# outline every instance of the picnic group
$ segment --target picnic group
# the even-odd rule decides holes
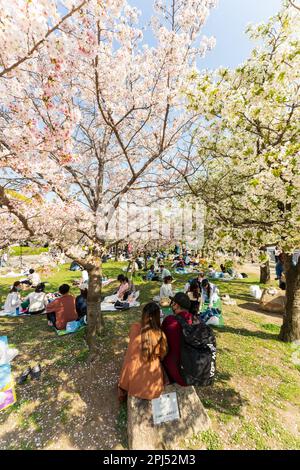
[[[157,282],[161,284],[156,296],[143,307],[140,321],[133,324],[130,330],[128,346],[120,376],[118,387],[118,394],[120,402],[124,401],[128,395],[144,399],[152,399],[160,396],[166,384],[176,383],[181,386],[194,385],[209,385],[213,379],[215,370],[216,344],[212,326],[221,326],[223,322],[219,291],[212,279],[231,279],[240,274],[222,263],[219,272],[210,264],[204,266],[202,258],[188,251],[181,253],[177,245],[172,252],[159,251],[136,257],[132,264],[133,268],[142,271],[142,277],[147,282]],[[28,272],[26,278],[13,282],[0,315],[9,315],[13,316],[45,314],[49,326],[53,327],[57,330],[67,330],[70,325],[87,323],[87,306],[89,273],[74,261],[69,268],[73,271],[81,270],[81,279],[75,282],[81,293],[75,297],[70,292],[71,285],[62,284],[56,293],[46,293],[46,284],[42,282],[38,273],[32,267]],[[124,310],[139,305],[137,289],[127,273],[120,273],[117,278],[119,285],[112,295],[101,299],[101,309],[106,310]],[[174,279],[171,273],[172,269],[176,273],[190,273],[191,277],[181,291],[174,290]],[[189,337],[190,345],[183,352],[184,343],[183,339]],[[103,278],[103,284],[116,280]],[[145,269],[146,261],[152,262],[149,269]],[[126,251],[122,256],[130,259],[130,255]],[[20,295],[25,292],[25,296]]]
[[[172,257],[166,252],[149,253],[146,258],[154,263],[146,271],[144,267],[145,257],[137,256],[133,261],[133,267],[143,271],[142,277],[148,282],[157,281],[159,291],[152,301],[143,306],[141,320],[133,324],[130,330],[130,339],[118,385],[118,395],[121,402],[129,395],[145,399],[151,399],[159,396],[167,383],[176,383],[182,386],[190,384],[188,377],[181,368],[181,339],[185,327],[197,325],[202,341],[202,362],[194,358],[195,363],[201,364],[200,370],[196,371],[196,376],[201,382],[211,380],[209,365],[211,365],[213,356],[208,344],[215,345],[214,336],[208,325],[218,324],[221,316],[219,305],[219,291],[210,279],[216,274],[211,264],[207,267],[206,274],[199,267],[201,260],[197,256],[187,252],[180,255],[176,246]],[[74,261],[69,268],[73,271],[80,270],[82,279],[75,281],[80,293],[75,297],[70,292],[71,287],[68,283],[60,285],[57,293],[46,293],[46,283],[41,281],[39,273],[33,268],[29,269],[24,278],[14,282],[8,293],[0,315],[4,316],[35,315],[44,314],[49,325],[57,330],[66,330],[71,323],[83,321],[87,324],[87,305],[89,273]],[[108,309],[126,309],[137,305],[137,288],[126,273],[122,273],[117,276],[118,287],[111,295],[102,299],[102,308],[109,305]],[[191,273],[191,278],[181,292],[175,292],[173,285],[172,268],[176,272],[183,269]],[[228,272],[222,264],[220,268],[223,274]],[[102,283],[108,282],[108,278],[103,278]],[[125,252],[124,259],[129,255]]]

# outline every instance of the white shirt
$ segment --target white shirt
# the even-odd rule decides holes
[[[4,311],[8,313],[15,313],[16,309],[21,306],[21,301],[20,294],[17,292],[11,292],[13,293],[9,293],[6,299],[4,306]]]
[[[203,302],[208,302],[212,304],[214,302],[218,300],[218,293],[219,291],[217,287],[212,283],[210,283],[209,282],[211,291],[210,292],[210,297],[208,297],[208,293],[207,293],[206,289],[202,289],[201,293],[202,301]]]
[[[165,268],[161,271],[160,276],[162,280],[166,277],[171,275],[170,271],[167,269]]]
[[[174,295],[171,284],[163,284],[160,289],[160,299],[168,297],[173,297]]]
[[[89,278],[89,275],[87,270],[83,270],[82,273],[82,281],[83,283],[88,282]]]
[[[28,277],[28,278],[31,282],[33,286],[36,286],[41,283],[41,281],[40,277],[38,273],[34,272],[33,274],[29,274]]]
[[[33,313],[45,309],[46,305],[48,304],[47,300],[46,293],[42,292],[36,293],[38,292],[33,292],[28,295],[24,300],[29,300],[29,312]]]

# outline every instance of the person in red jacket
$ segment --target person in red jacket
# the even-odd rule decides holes
[[[186,384],[180,373],[180,369],[182,329],[180,323],[176,320],[176,316],[179,315],[186,320],[188,324],[192,324],[193,320],[193,315],[189,312],[191,305],[190,299],[186,294],[179,292],[171,299],[172,301],[171,306],[174,314],[166,317],[162,324],[162,330],[166,335],[168,343],[168,353],[162,362],[169,379],[170,383],[176,383],[182,386],[186,386]]]
[[[59,330],[62,330],[66,328],[67,323],[78,319],[78,315],[76,311],[75,301],[75,297],[69,294],[70,287],[68,284],[64,284],[59,287],[59,292],[61,296],[47,305],[46,310],[48,320],[52,323],[55,328]]]

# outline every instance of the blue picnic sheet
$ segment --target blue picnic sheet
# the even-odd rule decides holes
[[[0,366],[0,411],[5,409],[10,406],[16,402],[16,397],[13,380],[11,372],[11,368],[10,364],[4,364]],[[0,341],[6,345],[8,345],[8,341],[7,336],[0,336]]]

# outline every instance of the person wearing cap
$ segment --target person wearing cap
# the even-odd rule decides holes
[[[163,364],[166,372],[171,383],[176,383],[182,386],[186,386],[186,384],[180,373],[181,346],[182,328],[179,322],[177,321],[176,316],[180,315],[187,323],[191,325],[193,321],[193,316],[190,312],[191,304],[189,297],[183,292],[175,293],[175,296],[171,298],[171,306],[174,314],[166,317],[162,324],[162,330],[166,335],[168,343],[168,353],[164,359]]]

